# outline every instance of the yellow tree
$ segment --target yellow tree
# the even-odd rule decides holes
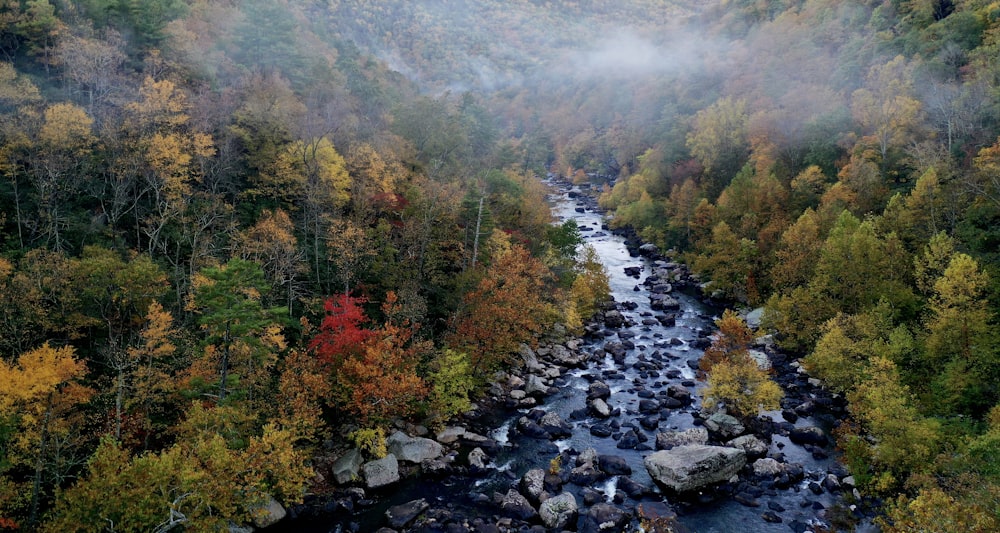
[[[62,238],[62,230],[68,223],[64,217],[65,203],[77,193],[83,176],[82,168],[95,140],[91,130],[93,121],[83,108],[70,103],[58,103],[46,108],[36,136],[35,147],[30,158],[31,171],[29,175],[37,197],[38,220],[35,229],[36,235],[45,245],[57,250],[63,249],[65,245]]]
[[[39,503],[49,489],[65,479],[73,468],[78,465],[75,446],[83,415],[76,410],[77,405],[88,400],[92,391],[79,383],[86,372],[86,363],[77,359],[73,347],[52,348],[47,342],[39,348],[23,353],[11,364],[0,360],[0,413],[15,430],[7,435],[3,447],[6,456],[1,463],[22,467],[32,472],[22,488],[30,493],[27,523],[29,527],[36,525],[39,514]]]
[[[283,289],[286,306],[291,314],[295,298],[298,294],[298,277],[308,270],[304,255],[294,234],[294,223],[285,211],[278,209],[272,212],[265,210],[255,225],[234,235],[234,256],[254,262],[261,266],[268,281],[274,289]]]
[[[854,118],[862,127],[867,137],[873,140],[878,149],[882,165],[886,164],[890,149],[901,147],[918,136],[922,125],[921,104],[913,95],[913,73],[905,58],[900,55],[882,65],[874,65],[868,73],[864,87],[853,92],[851,107]]]

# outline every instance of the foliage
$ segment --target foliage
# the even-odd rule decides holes
[[[443,424],[453,417],[466,412],[472,408],[471,398],[481,381],[481,377],[477,376],[473,373],[470,359],[467,354],[451,350],[446,348],[438,353],[430,366],[430,371],[427,380],[430,387],[429,398],[429,407],[434,416]]]
[[[710,410],[724,405],[727,413],[743,418],[751,418],[763,411],[778,409],[783,393],[780,387],[768,376],[767,372],[759,368],[756,362],[746,354],[714,364],[708,374],[708,384],[703,393],[703,405]]]
[[[380,427],[374,428],[364,428],[356,430],[350,434],[349,438],[355,446],[368,456],[377,459],[381,459],[387,455],[386,438],[384,430]]]

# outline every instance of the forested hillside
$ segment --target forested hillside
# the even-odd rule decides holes
[[[0,5],[0,495],[0,528],[61,531],[108,527],[120,531],[212,530],[251,521],[268,496],[289,504],[322,480],[310,467],[327,442],[377,447],[393,421],[403,418],[433,425],[468,409],[491,372],[558,323],[575,332],[599,300],[600,272],[573,261],[579,238],[574,225],[552,226],[539,175],[549,171],[605,188],[601,200],[618,226],[631,226],[647,241],[682,252],[716,297],[765,308],[765,327],[817,377],[850,402],[851,419],[839,428],[838,443],[865,497],[883,505],[885,530],[990,531],[1000,523],[1000,338],[996,332],[1000,284],[1000,3],[985,0],[723,0],[703,2],[243,0],[1,0]]]

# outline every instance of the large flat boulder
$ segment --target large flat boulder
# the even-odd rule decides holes
[[[746,462],[746,454],[743,449],[703,445],[683,445],[651,454],[644,459],[644,463],[651,477],[665,487],[676,492],[687,492],[730,479],[739,472]]]
[[[431,439],[419,437],[411,437],[400,431],[398,431],[387,437],[386,444],[388,450],[392,455],[396,456],[397,460],[413,463],[421,463],[422,461],[435,459],[441,456],[443,452],[443,448],[441,444]]]
[[[363,472],[367,488],[377,488],[397,482],[400,478],[397,458],[391,453],[384,458],[366,463],[362,467]]]

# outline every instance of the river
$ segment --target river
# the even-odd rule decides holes
[[[442,481],[419,478],[406,480],[372,498],[369,505],[355,513],[334,510],[280,524],[280,531],[374,531],[384,524],[384,509],[421,497],[438,506],[447,507],[453,516],[488,518],[499,513],[487,499],[495,492],[505,493],[530,468],[549,468],[549,461],[561,451],[593,448],[600,454],[622,456],[632,469],[631,479],[653,490],[641,501],[667,501],[679,512],[678,523],[694,532],[784,532],[823,523],[824,510],[837,503],[837,495],[826,491],[811,492],[834,466],[831,449],[815,454],[775,432],[767,453],[801,465],[805,477],[790,488],[755,487],[749,507],[727,494],[697,502],[672,502],[658,491],[642,462],[652,450],[617,449],[615,437],[629,428],[647,438],[646,445],[652,448],[657,432],[688,429],[698,424],[694,415],[699,409],[697,394],[692,405],[671,410],[653,431],[639,425],[638,402],[673,385],[683,385],[695,393],[703,386],[696,380],[692,364],[703,352],[694,345],[714,330],[714,320],[722,311],[705,303],[691,291],[673,291],[680,305],[674,326],[667,327],[647,319],[656,315],[642,282],[654,266],[648,258],[631,256],[624,238],[602,228],[602,214],[569,195],[570,189],[563,184],[552,197],[554,214],[561,221],[572,220],[579,225],[585,243],[595,248],[609,274],[612,294],[623,315],[634,325],[616,330],[616,337],[588,339],[581,349],[587,353],[600,352],[606,342],[628,339],[636,346],[627,351],[624,365],[615,363],[610,354],[589,364],[588,368],[572,370],[556,380],[558,391],[534,408],[557,413],[572,425],[572,436],[562,440],[531,439],[510,430],[529,409],[514,411],[496,421],[489,435],[501,446],[492,459],[492,470],[470,478],[447,477]],[[595,437],[589,428],[598,421],[588,417],[579,420],[579,410],[586,406],[587,387],[598,377],[608,384],[612,393],[607,403],[622,412],[612,420],[618,427],[613,437]],[[795,427],[818,426],[829,429],[830,417],[801,416],[794,423]],[[619,477],[612,477],[591,488],[606,494],[609,501],[615,497]],[[583,488],[567,483],[564,488],[582,501]],[[762,515],[770,509],[782,522],[767,522]],[[625,274],[625,267],[641,267],[639,278]],[[653,361],[660,369],[651,372],[639,361]],[[782,423],[780,410],[762,415]],[[636,503],[626,498],[627,505]]]

